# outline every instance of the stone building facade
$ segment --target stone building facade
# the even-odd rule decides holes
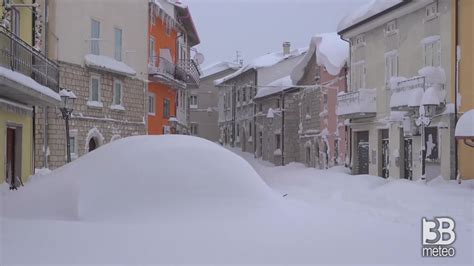
[[[75,159],[96,148],[123,137],[146,134],[145,109],[147,96],[145,83],[141,80],[135,78],[64,62],[60,62],[59,66],[60,72],[60,87],[71,89],[77,97],[70,123],[71,158]],[[38,147],[35,152],[35,162],[37,168],[47,167],[53,169],[66,164],[66,140],[65,123],[58,108],[49,107],[45,118],[45,108],[36,108],[35,146]],[[100,92],[103,106],[99,107],[89,104],[91,76],[100,77]],[[117,108],[113,103],[113,82],[122,82],[122,108]],[[49,132],[48,137],[45,141],[45,131]],[[46,156],[48,160],[44,161]]]
[[[263,160],[271,162],[276,165],[284,165],[293,162],[299,161],[299,147],[297,137],[298,133],[299,109],[298,105],[299,101],[299,88],[286,88],[280,92],[263,97],[255,97],[256,109],[255,121],[256,129],[256,150],[255,155]]]

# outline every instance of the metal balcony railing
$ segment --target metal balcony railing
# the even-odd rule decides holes
[[[353,118],[362,117],[368,117],[376,115],[376,91],[371,89],[360,89],[356,91],[343,94],[338,96],[337,115],[347,117],[355,117]]]
[[[30,45],[25,42],[19,37],[3,27],[0,27],[0,65],[4,67],[20,73],[33,79],[40,84],[49,88],[56,92],[59,92],[59,68],[57,64],[44,56],[44,55],[37,51]]]
[[[198,85],[200,73],[198,68],[195,62],[191,60],[181,60],[176,64],[163,57],[155,57],[150,59],[149,68],[149,75],[156,75],[158,74],[166,76],[182,82],[187,84],[194,85],[192,84]]]
[[[425,77],[421,76],[417,76],[410,79],[400,81],[394,84],[394,88],[391,88],[390,106],[392,110],[406,110],[409,108],[420,107],[421,99],[426,88],[426,84]]]

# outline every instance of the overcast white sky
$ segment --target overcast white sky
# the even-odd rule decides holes
[[[307,47],[312,36],[319,33],[336,31],[337,24],[345,14],[370,0],[180,0],[189,6],[202,43],[196,48],[205,55],[204,67],[216,61],[234,61],[236,49],[241,51],[245,63],[254,58],[269,52],[281,51],[283,41],[291,41],[292,48],[301,47]]]

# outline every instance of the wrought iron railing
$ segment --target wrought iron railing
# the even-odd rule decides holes
[[[13,33],[3,27],[0,27],[0,65],[20,73],[33,79],[40,84],[49,88],[56,92],[59,92],[59,69],[57,64],[46,57]]]
[[[190,60],[181,60],[176,64],[163,57],[155,57],[150,59],[149,68],[149,74],[153,75],[157,74],[161,74],[183,82],[189,84],[199,84],[199,79],[200,73],[198,68],[194,61]]]

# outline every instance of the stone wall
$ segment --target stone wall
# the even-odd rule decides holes
[[[134,135],[146,135],[146,84],[141,80],[111,73],[88,68],[78,65],[60,62],[60,87],[70,89],[74,92],[77,97],[70,123],[70,135],[76,139],[72,146],[73,159],[83,155],[88,152],[89,142],[92,138],[99,147],[116,139]],[[36,108],[35,125],[35,163],[37,168],[46,167],[54,169],[66,164],[66,140],[65,123],[58,108],[48,107],[47,112],[47,122],[45,126],[45,108]],[[104,107],[96,107],[88,105],[91,74],[99,75],[101,83],[101,101]],[[111,109],[113,98],[113,83],[116,78],[122,82],[122,98],[124,110]],[[44,133],[46,129],[48,134],[46,153],[44,149],[45,138]],[[48,163],[45,162],[45,152],[48,157]]]

